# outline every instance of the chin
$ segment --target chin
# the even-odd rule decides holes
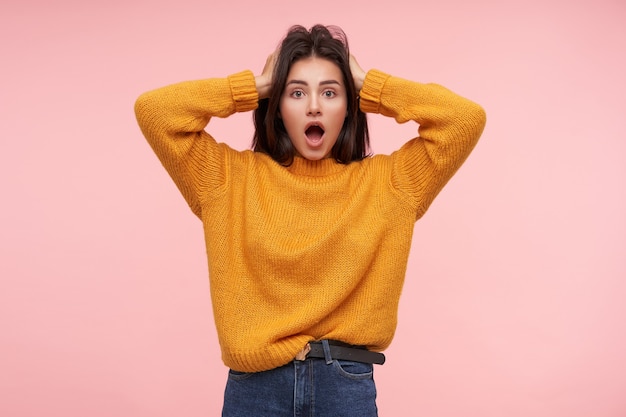
[[[313,161],[321,160],[330,157],[330,152],[324,153],[322,151],[318,150],[305,149],[304,152],[300,151],[301,150],[296,150],[296,155],[308,160]]]
[[[316,161],[328,158],[329,156],[330,158],[330,154],[324,154],[326,155],[314,153],[313,154],[309,153],[305,153],[302,157],[308,160],[312,161]]]

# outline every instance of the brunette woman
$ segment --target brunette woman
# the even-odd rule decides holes
[[[415,223],[472,151],[486,123],[483,108],[439,85],[408,81],[375,69],[364,71],[350,54],[346,37],[339,28],[317,25],[309,29],[299,26],[291,28],[275,53],[269,57],[260,75],[247,70],[226,77],[184,82],[143,94],[136,102],[136,116],[143,133],[193,211],[203,221],[207,250],[212,302],[223,362],[229,369],[222,416],[279,416],[365,417],[378,415],[372,365],[384,363],[383,353],[392,341]],[[389,155],[370,156],[366,112],[391,117],[400,123],[415,121],[417,136],[399,142],[398,150]],[[253,150],[237,151],[204,131],[210,119],[253,110],[255,127]]]

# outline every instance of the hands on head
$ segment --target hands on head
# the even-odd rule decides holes
[[[274,67],[278,58],[279,52],[278,48],[268,56],[261,74],[255,77],[256,85],[259,96],[259,99],[269,98],[272,82],[272,78]],[[355,85],[357,93],[361,90],[365,78],[366,72],[362,69],[353,55],[350,55],[350,68]]]
[[[360,66],[355,58],[351,53],[350,58],[350,68],[351,72],[355,85],[357,93],[359,93],[363,85],[364,80],[366,75],[366,73]]]
[[[273,70],[279,54],[279,49],[277,49],[267,57],[266,62],[262,71],[261,75],[255,77],[256,85],[259,96],[259,100],[260,99],[268,98],[270,94],[270,90],[272,82]]]

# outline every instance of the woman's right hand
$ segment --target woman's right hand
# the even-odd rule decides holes
[[[261,75],[255,77],[256,85],[257,90],[259,95],[259,99],[264,99],[269,97],[272,83],[272,79],[273,71],[279,52],[277,48],[273,53],[269,55],[267,59]]]

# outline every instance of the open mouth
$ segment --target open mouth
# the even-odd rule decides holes
[[[324,129],[319,126],[315,125],[312,125],[307,128],[305,132],[306,138],[307,136],[307,141],[311,144],[316,144],[320,143],[324,134]]]

